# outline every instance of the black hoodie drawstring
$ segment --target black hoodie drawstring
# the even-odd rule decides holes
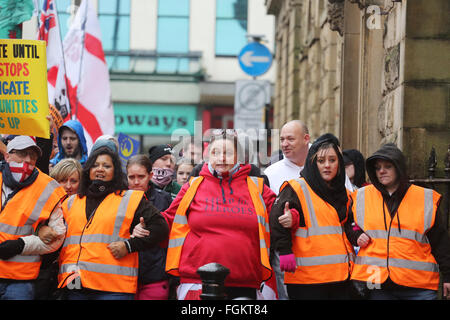
[[[233,193],[233,190],[231,186],[232,176],[231,174],[228,181],[228,185],[230,189],[230,195],[234,194]]]
[[[385,231],[387,231],[386,215],[385,212],[385,204],[384,197],[382,201],[383,203],[382,202],[383,211],[384,223],[385,227]]]
[[[224,189],[222,184],[222,180],[223,180],[221,176],[219,176],[219,184],[221,188],[223,200],[224,205],[226,202]]]
[[[385,230],[387,231],[386,215],[385,212],[385,202],[383,197],[383,210],[384,220]],[[398,229],[401,234],[401,229],[399,216],[398,207],[397,209],[394,213],[397,217]]]

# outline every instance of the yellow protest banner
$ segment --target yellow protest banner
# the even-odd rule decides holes
[[[0,39],[0,133],[35,136],[39,137],[48,138],[50,133],[49,122],[46,118],[49,113],[47,86],[46,41],[33,40],[11,39]]]

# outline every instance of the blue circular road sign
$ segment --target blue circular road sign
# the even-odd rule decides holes
[[[268,71],[272,63],[272,55],[268,48],[258,42],[251,42],[244,47],[239,54],[238,59],[240,66],[244,72],[251,76],[258,76],[263,74]]]

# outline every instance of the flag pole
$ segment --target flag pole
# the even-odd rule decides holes
[[[58,23],[59,33],[61,45],[61,49],[63,62],[64,72],[64,79],[66,87],[65,89],[67,97],[67,100],[66,100],[69,105],[69,119],[73,118],[72,117],[72,110],[69,90],[68,81],[66,75],[66,64],[64,50],[64,46],[62,36],[61,27],[58,15],[58,9],[57,11],[56,1],[52,3],[55,7],[56,18]]]
[[[77,117],[78,113],[78,107],[79,103],[78,92],[79,84],[80,86],[82,68],[84,53],[85,46],[86,30],[87,15],[88,7],[89,3],[86,3],[85,8],[84,19],[81,24],[81,30],[83,31],[82,38],[81,54],[80,58],[80,62],[78,78],[77,85],[76,100],[75,117]],[[82,1],[80,5],[80,8],[83,3],[87,1],[88,0],[82,0]]]

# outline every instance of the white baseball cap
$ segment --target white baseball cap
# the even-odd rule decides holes
[[[39,156],[42,156],[42,152],[40,147],[37,146],[35,142],[31,137],[27,136],[17,136],[11,140],[7,145],[7,153],[9,153],[13,150],[23,150],[31,147],[36,150]]]

